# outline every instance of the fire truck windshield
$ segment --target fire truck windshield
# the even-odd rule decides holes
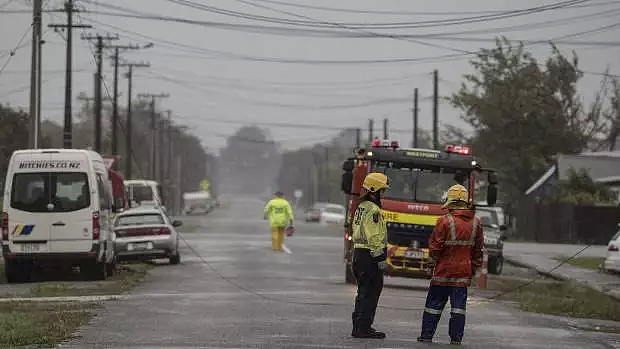
[[[457,183],[454,178],[454,173],[449,173],[436,171],[406,168],[392,168],[380,167],[376,169],[385,173],[389,178],[390,187],[385,194],[385,198],[395,200],[415,202],[438,203],[444,202],[449,187]],[[465,180],[464,185],[468,186]]]

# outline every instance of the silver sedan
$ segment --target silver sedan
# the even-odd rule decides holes
[[[119,261],[130,260],[146,260],[168,258],[171,264],[178,264],[180,261],[178,232],[174,228],[181,226],[183,222],[177,221],[171,221],[162,209],[155,207],[142,207],[126,211],[118,215],[115,220],[114,227],[114,243],[116,255]]]

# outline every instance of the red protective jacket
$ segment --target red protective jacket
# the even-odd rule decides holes
[[[430,285],[462,287],[468,287],[471,283],[471,279],[477,269],[482,266],[484,240],[482,227],[473,210],[453,210],[439,219],[429,239],[430,258],[436,263]]]

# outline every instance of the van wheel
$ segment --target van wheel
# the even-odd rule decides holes
[[[14,261],[5,261],[5,275],[8,283],[21,283],[30,281],[32,270],[32,268],[28,265]]]
[[[175,254],[172,255],[169,259],[171,265],[178,265],[180,262],[180,254],[178,250],[177,250]]]
[[[356,284],[356,280],[352,270],[352,266],[348,263],[345,263],[345,282],[349,284]]]
[[[502,273],[503,267],[503,257],[499,256],[494,258],[490,258],[488,262],[488,271],[490,274],[499,275]]]
[[[108,268],[106,263],[93,262],[93,263],[86,264],[81,266],[81,270],[82,275],[86,280],[93,281],[106,280],[108,275],[107,270],[108,272]]]

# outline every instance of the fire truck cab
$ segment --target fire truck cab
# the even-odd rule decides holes
[[[447,212],[441,207],[446,198],[448,188],[455,184],[461,184],[468,188],[471,202],[475,202],[474,197],[482,191],[486,190],[486,204],[493,207],[497,199],[497,177],[495,172],[481,167],[471,153],[469,146],[447,146],[444,151],[414,148],[400,148],[398,142],[374,139],[370,148],[358,150],[356,156],[348,159],[344,162],[341,186],[348,199],[344,239],[345,281],[354,284],[355,279],[351,268],[353,249],[351,221],[359,203],[364,177],[371,172],[382,172],[388,176],[390,186],[382,202],[382,212],[387,225],[387,275],[420,278],[430,278],[432,270],[429,266],[428,240],[439,217]]]

